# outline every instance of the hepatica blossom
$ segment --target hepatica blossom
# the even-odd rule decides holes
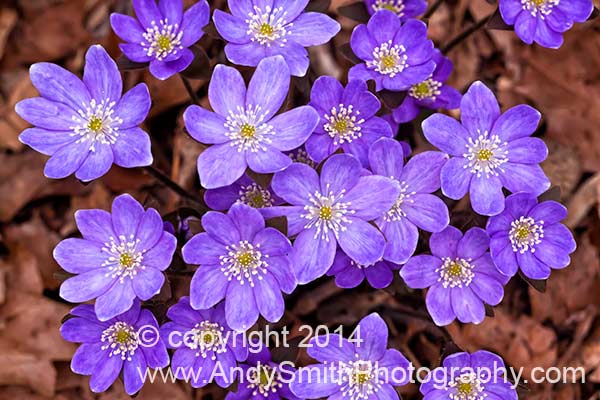
[[[369,265],[361,265],[354,261],[340,250],[338,250],[332,265],[327,274],[329,276],[335,276],[335,282],[338,287],[345,288],[354,288],[361,284],[365,278],[372,287],[378,289],[384,288],[390,285],[393,279],[393,271],[398,269],[399,266],[388,262],[384,260],[381,260]]]
[[[434,47],[432,41],[427,39],[427,26],[422,21],[414,20],[408,20],[403,24],[400,19],[394,13],[387,10],[382,10],[374,14],[366,25],[358,25],[352,33],[350,43],[354,54],[365,62],[354,66],[348,72],[348,79],[375,80],[377,92],[383,89],[395,91],[409,90],[411,86],[419,83],[431,76],[435,68],[435,64],[432,59]]]
[[[370,145],[380,137],[392,137],[391,126],[382,118],[375,116],[381,105],[376,96],[370,93],[365,82],[358,80],[350,81],[345,89],[337,79],[327,76],[322,76],[316,80],[312,89],[310,105],[319,113],[321,119],[314,133],[308,140],[306,144],[306,149],[310,157],[317,162],[321,162],[328,156],[336,152],[339,148],[358,157],[363,166],[368,166],[368,150]]]
[[[277,400],[281,399],[294,400],[300,400],[291,391],[289,387],[289,383],[293,376],[295,369],[287,364],[281,365],[273,361],[269,350],[266,346],[262,346],[261,350],[257,352],[251,352],[248,357],[246,363],[240,365],[242,372],[240,380],[236,392],[229,392],[224,400],[251,400],[262,399]]]
[[[411,121],[416,118],[422,108],[435,110],[440,108],[447,109],[454,109],[459,107],[461,98],[461,94],[455,89],[445,83],[452,71],[453,67],[452,63],[449,58],[443,56],[440,51],[436,49],[434,53],[433,59],[436,64],[436,68],[431,76],[419,83],[412,85],[407,95],[400,106],[393,110],[393,116],[395,121],[399,123],[405,123]]]
[[[310,106],[302,106],[275,116],[286,97],[290,82],[290,71],[281,55],[261,60],[247,88],[241,75],[236,69],[222,65],[216,67],[209,85],[208,95],[213,112],[195,105],[188,107],[184,114],[185,126],[193,138],[203,143],[213,145],[202,152],[198,159],[198,169],[201,183],[207,190],[230,185],[242,176],[247,167],[258,173],[271,173],[283,170],[293,162],[290,158],[281,151],[290,151],[302,145],[317,125],[319,117],[316,111]]]
[[[496,268],[488,251],[489,239],[485,231],[480,228],[472,228],[463,235],[457,228],[449,226],[443,231],[432,235],[429,242],[432,255],[420,255],[411,257],[401,270],[400,274],[408,286],[415,289],[429,288],[426,298],[426,306],[435,323],[440,326],[450,324],[455,318],[464,323],[481,323],[485,317],[484,302],[493,306],[499,304],[503,297],[505,285],[509,278],[501,274]]]
[[[96,299],[94,307],[99,320],[106,321],[130,309],[136,298],[147,300],[159,293],[164,281],[163,271],[170,265],[177,243],[173,235],[165,231],[160,214],[152,208],[146,210],[127,193],[116,198],[112,205],[112,214],[102,210],[78,210],[75,214],[75,221],[83,238],[69,238],[60,242],[54,250],[54,257],[60,266],[67,271],[76,275],[63,282],[60,288],[60,296],[67,301],[75,303]]]
[[[190,384],[196,388],[203,387],[212,381],[213,377],[216,383],[223,388],[227,387],[233,382],[228,378],[235,378],[229,372],[237,366],[237,362],[246,360],[249,352],[242,334],[236,334],[228,325],[225,318],[225,303],[220,303],[215,307],[204,310],[195,310],[191,307],[189,297],[185,296],[167,310],[167,317],[171,320],[161,327],[160,334],[168,348],[176,348],[171,363],[171,368],[176,378],[184,380],[190,378]],[[223,374],[216,373],[221,370],[226,372]]]
[[[43,170],[47,178],[63,178],[73,174],[82,181],[90,181],[104,175],[114,163],[122,167],[129,168],[151,165],[152,161],[149,135],[137,126],[145,119],[151,104],[149,93],[145,84],[139,84],[122,96],[122,81],[116,64],[101,46],[95,44],[86,53],[83,80],[57,65],[49,63],[36,63],[30,67],[30,78],[41,96],[20,101],[15,107],[16,113],[35,127],[22,132],[18,139],[41,153],[51,156]]]
[[[510,195],[506,200],[506,208],[502,213],[488,220],[487,231],[491,239],[491,255],[499,270],[507,276],[513,276],[520,269],[524,275],[532,279],[545,279],[549,277],[552,269],[559,269],[568,266],[570,262],[569,254],[575,251],[576,244],[572,234],[560,221],[567,217],[567,211],[565,207],[554,201],[544,201],[538,204],[537,198],[533,195],[524,193]]]
[[[277,206],[281,204],[282,200],[272,192],[270,187],[264,188],[260,185],[251,179],[248,175],[244,174],[240,179],[228,186],[216,189],[209,189],[205,191],[204,198],[205,202],[211,209],[221,211],[228,210],[235,202],[241,202],[259,210],[264,215],[269,215],[269,211],[272,206]]]
[[[288,232],[290,236],[298,235],[295,240],[292,256],[294,271],[298,283],[305,284],[325,274],[333,262],[338,244],[345,253],[358,263],[368,265],[380,260],[384,253],[385,239],[381,232],[368,222],[380,217],[392,206],[401,192],[398,183],[389,178],[381,176],[361,176],[361,164],[356,157],[346,154],[336,154],[327,159],[323,165],[320,177],[315,170],[304,164],[294,163],[284,171],[274,175],[272,182],[272,187],[275,193],[290,204],[284,211],[288,221]]]
[[[71,363],[71,368],[74,373],[91,376],[89,383],[91,390],[96,393],[106,391],[119,376],[122,370],[125,390],[129,395],[133,395],[141,389],[144,383],[142,378],[149,368],[159,368],[166,367],[169,363],[169,357],[163,340],[157,336],[158,326],[156,319],[149,310],[140,310],[140,304],[137,300],[127,312],[105,321],[97,320],[93,305],[80,305],[71,310],[72,317],[63,323],[60,330],[62,336],[65,340],[81,344],[73,356]]]
[[[553,48],[559,48],[563,43],[562,33],[572,28],[574,22],[584,23],[591,15],[594,7],[592,0],[499,0],[499,7],[502,18],[508,25],[513,25],[516,33],[522,41],[528,44],[535,42],[544,47]]]
[[[184,13],[182,0],[160,0],[157,5],[156,0],[133,0],[132,3],[137,19],[126,15],[113,13],[110,18],[111,25],[116,34],[126,42],[119,45],[125,56],[132,61],[142,63],[149,63],[150,72],[157,78],[163,80],[187,68],[193,60],[194,56],[189,47],[197,42],[204,33],[201,29],[208,24],[210,13],[208,2],[203,0],[197,2]]]
[[[276,1],[248,0],[227,0],[231,15],[220,10],[215,10],[213,18],[219,34],[228,42],[225,48],[225,54],[232,63],[240,65],[255,66],[266,57],[277,55],[281,55],[288,65],[292,75],[297,76],[304,76],[309,66],[308,52],[304,47],[319,45],[326,43],[339,32],[340,26],[336,21],[325,14],[314,12],[302,12],[310,0],[280,0]]]
[[[357,400],[400,399],[393,386],[404,386],[409,380],[409,361],[396,349],[387,349],[388,329],[382,318],[378,314],[374,313],[362,319],[357,327],[356,334],[357,341],[353,343],[337,334],[316,337],[310,340],[307,354],[320,363],[299,369],[290,386],[293,393],[298,397],[304,399],[315,399],[320,398]]]
[[[412,158],[404,165],[404,153],[403,146],[394,139],[383,138],[374,143],[370,148],[369,155],[371,170],[376,174],[388,177],[398,182],[400,186],[400,192],[392,206],[381,216],[375,222],[385,235],[387,242],[383,258],[395,263],[405,263],[414,252],[416,248],[419,236],[418,228],[431,232],[440,232],[449,224],[449,215],[447,207],[443,201],[432,193],[440,188],[440,171],[448,159],[446,155],[439,152],[429,151],[418,154]]]
[[[430,143],[449,154],[451,158],[441,170],[441,187],[444,195],[457,200],[469,192],[472,206],[477,213],[490,216],[499,214],[504,208],[503,186],[512,192],[524,191],[538,195],[549,189],[550,183],[539,165],[546,158],[548,151],[542,139],[530,137],[537,128],[541,116],[538,111],[527,105],[519,105],[511,108],[501,115],[498,103],[491,90],[479,81],[473,83],[461,101],[461,123],[443,114],[435,114],[425,120],[422,125],[424,135]]]
[[[237,203],[232,206],[227,214],[211,211],[202,216],[202,225],[205,231],[196,235],[183,247],[182,252],[185,263],[199,265],[191,282],[190,295],[191,306],[195,309],[206,309],[213,306],[225,297],[225,317],[229,326],[237,331],[249,329],[257,320],[259,313],[270,322],[277,322],[284,313],[284,303],[281,291],[291,293],[296,285],[288,255],[291,249],[290,241],[279,231],[270,227],[265,227],[264,219],[258,211],[244,204]]]
[[[424,400],[446,399],[459,400],[518,400],[517,391],[507,379],[506,374],[507,369],[502,359],[497,355],[487,351],[481,350],[470,354],[463,352],[453,354],[445,358],[442,365],[430,372],[421,385],[420,390],[424,396]]]
[[[382,10],[387,10],[396,14],[403,22],[409,19],[418,17],[424,13],[427,8],[427,0],[365,0],[365,4],[370,15]]]

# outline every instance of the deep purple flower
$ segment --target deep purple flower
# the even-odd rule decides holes
[[[354,66],[350,69],[348,75],[348,79],[375,80],[377,92],[383,89],[395,91],[408,90],[411,86],[419,83],[431,76],[435,68],[435,64],[432,59],[434,47],[432,41],[427,39],[427,27],[424,22],[416,20],[409,20],[404,23],[393,13],[385,9],[374,14],[366,25],[362,24],[354,28],[350,42],[354,54],[365,62]]]
[[[332,265],[327,274],[329,276],[335,276],[335,282],[338,287],[348,289],[356,287],[366,278],[369,283],[373,288],[380,289],[384,288],[390,285],[393,279],[393,271],[398,269],[399,266],[383,260],[378,261],[371,265],[361,265],[357,263],[341,251],[338,250]]]
[[[206,309],[213,306],[225,297],[225,314],[228,325],[235,330],[247,330],[256,322],[260,314],[270,322],[277,322],[284,313],[284,303],[281,291],[290,294],[296,285],[290,264],[291,243],[283,234],[274,228],[266,227],[263,216],[255,209],[240,203],[232,205],[227,214],[211,211],[202,216],[202,225],[205,231],[194,236],[182,249],[184,261],[190,264],[200,265],[193,277],[191,284],[191,306],[195,309]]]
[[[119,47],[127,58],[134,62],[144,63],[149,62],[149,70],[156,78],[164,80],[181,71],[185,70],[193,60],[194,56],[189,47],[196,43],[203,35],[203,27],[208,24],[210,16],[210,9],[206,0],[200,0],[183,13],[183,0],[159,0],[158,5],[155,0],[131,0],[137,19],[126,15],[115,13],[111,14],[110,21],[114,32],[127,43],[121,43]]]
[[[228,43],[225,47],[225,54],[231,62],[238,65],[255,66],[264,58],[276,55],[282,55],[292,75],[297,76],[304,76],[309,66],[308,52],[305,47],[320,45],[326,43],[339,32],[340,26],[336,21],[325,14],[316,12],[303,12],[309,0],[279,0],[275,1],[249,0],[227,0],[231,14],[226,13],[220,10],[215,10],[213,18],[215,26],[219,33]]]
[[[93,305],[80,305],[71,310],[72,317],[64,322],[60,330],[62,336],[65,340],[81,344],[73,356],[71,363],[71,368],[74,373],[91,376],[89,384],[92,391],[96,393],[106,391],[113,383],[123,370],[124,389],[129,395],[133,395],[141,389],[149,369],[166,367],[169,363],[169,357],[164,342],[158,335],[158,324],[153,314],[147,310],[140,310],[140,301],[135,301],[132,307],[125,313],[105,321],[97,320]]]
[[[393,139],[383,138],[374,143],[369,152],[371,170],[376,174],[392,178],[400,184],[400,193],[395,202],[384,215],[377,219],[376,223],[385,235],[387,242],[383,258],[392,262],[401,264],[406,262],[415,251],[419,236],[417,227],[429,232],[440,232],[449,224],[449,214],[446,204],[438,197],[431,194],[440,188],[440,170],[448,159],[446,155],[440,152],[428,151],[413,156],[404,167],[404,156],[402,144]]]
[[[268,218],[270,207],[280,205],[284,202],[273,193],[270,187],[264,188],[254,181],[245,173],[240,179],[228,186],[216,189],[209,189],[205,191],[204,198],[205,202],[211,209],[219,211],[225,211],[237,202],[241,202],[259,210],[264,216]]]
[[[382,118],[375,116],[381,106],[376,96],[369,92],[366,82],[358,80],[350,81],[345,89],[337,79],[327,76],[322,76],[316,80],[312,89],[310,105],[319,113],[320,121],[315,131],[306,142],[306,149],[310,157],[317,162],[321,162],[328,156],[336,152],[339,148],[358,157],[363,166],[368,166],[368,149],[373,142],[382,137],[392,137],[390,125]]]
[[[503,186],[511,192],[525,191],[538,195],[549,189],[550,182],[539,165],[547,156],[548,150],[542,139],[530,137],[537,128],[541,116],[538,111],[527,105],[519,105],[511,108],[501,115],[498,103],[491,90],[479,81],[473,83],[461,101],[461,123],[450,117],[442,114],[435,114],[425,120],[422,125],[424,135],[430,143],[452,156],[441,170],[441,187],[444,195],[456,200],[460,199],[469,191],[472,207],[477,213],[490,216],[499,214],[504,208]]]
[[[403,22],[409,19],[418,17],[426,11],[427,7],[427,0],[365,0],[365,4],[370,15],[382,10],[387,10],[396,14],[400,19]]]
[[[393,205],[400,192],[398,183],[386,177],[380,176],[361,176],[362,172],[361,164],[356,157],[346,154],[336,154],[327,159],[323,165],[320,177],[315,170],[303,164],[295,163],[282,172],[275,174],[272,181],[272,187],[276,194],[292,205],[284,208],[288,223],[288,232],[290,236],[298,235],[295,240],[292,256],[294,271],[298,283],[305,284],[325,274],[333,263],[338,243],[346,254],[361,265],[368,265],[380,260],[383,255],[385,244],[385,239],[381,232],[368,222],[380,217]]]
[[[442,108],[445,109],[454,109],[459,107],[462,95],[455,89],[445,83],[452,71],[453,65],[449,58],[443,56],[440,51],[436,49],[434,53],[433,59],[436,64],[435,70],[431,76],[421,82],[411,86],[406,97],[400,106],[393,110],[393,116],[396,122],[401,123],[405,123],[411,121],[416,118],[422,108],[434,110]]]
[[[83,238],[69,238],[62,241],[55,247],[53,255],[60,266],[67,271],[77,275],[64,281],[60,288],[60,297],[72,303],[85,302],[96,298],[95,310],[99,320],[105,321],[125,312],[131,308],[136,297],[142,300],[148,300],[159,292],[165,280],[162,272],[170,265],[177,243],[175,237],[164,230],[162,218],[156,210],[151,208],[145,210],[131,195],[125,194],[114,199],[112,206],[112,214],[100,209],[78,210],[75,214],[75,220]]]
[[[176,348],[171,363],[171,367],[175,377],[182,380],[189,379],[191,385],[196,388],[203,387],[212,381],[213,376],[216,383],[223,388],[228,387],[232,382],[228,379],[233,377],[229,372],[237,366],[237,362],[245,361],[248,356],[248,348],[245,340],[241,334],[236,334],[228,325],[225,318],[225,304],[221,303],[210,309],[197,311],[191,307],[189,297],[183,297],[167,311],[167,317],[171,320],[161,327],[160,333],[168,348]],[[215,373],[221,370],[226,373],[222,374]]]
[[[471,354],[464,352],[452,354],[444,359],[443,365],[430,372],[421,384],[420,391],[424,396],[424,400],[440,400],[444,399],[467,400],[475,399],[498,400],[518,400],[517,391],[507,379],[507,370],[502,358],[491,352],[481,350]]]
[[[501,15],[505,23],[513,25],[516,33],[522,41],[528,44],[535,42],[544,47],[551,48],[560,48],[563,43],[562,33],[572,28],[574,22],[584,23],[591,16],[594,6],[592,0],[500,0],[499,7]]]
[[[310,106],[301,106],[275,116],[286,98],[290,82],[290,71],[281,55],[261,60],[249,84],[247,90],[241,74],[235,68],[219,65],[214,70],[209,86],[208,95],[213,112],[194,105],[187,108],[184,114],[185,125],[192,137],[200,142],[213,145],[202,152],[198,159],[198,169],[201,183],[207,190],[230,185],[242,176],[247,167],[258,173],[271,173],[280,171],[291,165],[292,159],[281,151],[290,151],[302,145],[307,139],[317,125],[319,117],[316,111]]]
[[[281,399],[296,400],[300,400],[291,391],[289,387],[289,382],[293,377],[296,370],[291,366],[289,362],[281,365],[273,361],[269,349],[263,345],[259,352],[251,352],[245,364],[240,365],[243,372],[241,376],[243,377],[238,384],[237,391],[228,393],[225,400],[256,400],[260,399],[277,400]]]
[[[504,294],[504,286],[509,278],[501,274],[496,268],[488,251],[489,238],[482,228],[472,228],[463,235],[459,229],[449,225],[444,231],[432,234],[429,243],[432,255],[420,255],[411,257],[401,270],[400,274],[408,286],[415,289],[429,288],[426,298],[426,306],[435,323],[440,326],[450,324],[455,318],[464,323],[481,323],[485,317],[484,303],[494,306],[500,303]]]
[[[532,279],[545,279],[549,277],[552,269],[560,269],[569,265],[570,261],[569,254],[576,250],[576,243],[571,233],[567,227],[560,223],[567,215],[567,208],[554,201],[545,201],[538,204],[537,198],[533,195],[525,193],[518,193],[507,197],[505,210],[500,214],[489,219],[487,226],[487,232],[491,239],[490,248],[492,257],[500,272],[510,277],[514,276],[519,268],[524,275]]]
[[[357,328],[354,343],[336,334],[317,336],[309,341],[308,355],[320,362],[300,369],[289,387],[296,396],[303,399],[315,399],[320,398],[358,400],[374,400],[378,399],[393,400],[400,399],[393,386],[401,386],[409,383],[409,361],[396,349],[387,349],[388,329],[382,318],[375,312],[360,320]]]
[[[116,64],[100,45],[94,45],[86,52],[83,80],[59,66],[51,63],[36,63],[30,67],[30,79],[41,96],[23,100],[16,104],[15,111],[24,119],[35,126],[22,132],[18,139],[40,153],[51,156],[44,169],[45,177],[59,179],[75,173],[76,178],[87,182],[104,175],[114,163],[122,167],[129,168],[151,165],[153,159],[150,147],[150,139],[147,133],[138,127],[146,117],[151,105],[150,95],[145,84],[140,83],[122,96],[122,80]]]

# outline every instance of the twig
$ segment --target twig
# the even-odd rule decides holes
[[[436,0],[432,5],[425,13],[422,18],[422,19],[426,19],[430,17],[439,7],[445,0]]]
[[[191,84],[188,79],[181,74],[179,74],[184,85],[191,99],[193,104],[198,105],[199,105],[200,102],[198,97]]]
[[[148,166],[144,168],[147,172],[170,189],[182,197],[194,202],[198,204],[203,204],[197,197],[190,193],[168,177],[164,173],[152,166]]]
[[[474,33],[478,31],[481,28],[489,21],[493,14],[493,13],[477,21],[475,24],[468,28],[452,39],[443,47],[441,49],[442,54],[446,54],[452,49],[461,43]]]

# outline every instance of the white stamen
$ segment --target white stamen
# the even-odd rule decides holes
[[[308,212],[301,216],[309,221],[305,226],[306,230],[316,225],[315,239],[319,238],[329,240],[328,232],[332,231],[337,238],[340,231],[344,231],[347,229],[346,225],[352,222],[346,216],[346,214],[352,215],[356,211],[348,209],[351,203],[341,201],[345,193],[345,189],[336,195],[329,188],[328,184],[325,195],[317,191],[313,195],[309,194],[309,201],[313,204],[304,206],[304,210]]]
[[[489,136],[488,131],[479,132],[479,136],[475,141],[469,136],[469,142],[466,146],[468,151],[462,155],[469,161],[463,168],[469,168],[471,173],[480,178],[483,174],[487,179],[490,175],[499,176],[498,171],[504,172],[501,166],[508,161],[508,151],[504,149],[508,142],[504,142],[496,135]]]
[[[513,251],[522,254],[528,251],[534,254],[535,250],[535,246],[541,243],[544,236],[544,228],[543,230],[544,220],[535,221],[533,218],[521,216],[519,219],[515,220],[511,223],[511,228],[509,232],[509,239],[510,239]]]
[[[330,113],[325,115],[324,117],[328,122],[324,124],[324,129],[334,140],[335,145],[346,143],[350,143],[354,140],[362,136],[361,127],[362,123],[364,123],[364,119],[358,119],[360,112],[354,109],[353,105],[346,106],[340,103],[338,106],[331,109]]]
[[[423,100],[428,99],[434,102],[441,93],[440,89],[442,86],[442,82],[440,82],[431,78],[429,78],[419,83],[412,86],[409,91],[410,96],[419,100]]]
[[[452,288],[457,287],[462,288],[463,286],[468,287],[472,281],[475,275],[473,271],[474,265],[471,264],[471,258],[467,259],[457,258],[453,260],[448,257],[441,259],[445,262],[441,266],[435,270],[440,276],[437,281],[442,282],[443,288]]]
[[[234,278],[243,286],[247,281],[251,287],[255,286],[254,279],[262,280],[264,275],[267,271],[268,264],[266,260],[268,255],[260,253],[260,244],[254,245],[245,240],[236,244],[232,244],[226,247],[228,254],[220,256],[220,260],[221,270],[230,282]]]
[[[376,0],[374,4],[372,5],[372,9],[376,12],[382,10],[388,10],[393,12],[400,17],[404,16],[404,8],[405,10],[404,0]]]
[[[290,29],[293,24],[286,22],[286,18],[287,12],[283,10],[283,7],[274,8],[267,6],[264,11],[260,8],[254,5],[254,13],[249,13],[248,17],[245,21],[248,25],[247,34],[251,36],[251,41],[256,41],[262,45],[270,46],[274,42],[278,42],[279,46],[284,46],[287,41],[285,36],[290,34]]]
[[[273,127],[264,122],[268,109],[263,112],[260,106],[256,106],[248,105],[245,109],[240,106],[237,107],[236,111],[229,111],[229,114],[224,125],[229,131],[225,133],[231,140],[230,145],[238,148],[239,152],[248,150],[252,152],[265,151],[266,147],[263,145],[272,143],[270,136],[274,135]]]
[[[355,360],[347,362],[338,361],[338,374],[339,378],[338,383],[342,396],[351,400],[365,400],[375,398],[377,393],[381,387],[383,383],[378,375],[378,367],[371,361],[360,360],[358,354],[355,354]]]
[[[134,354],[139,344],[138,336],[135,327],[121,321],[115,323],[103,331],[101,337],[101,342],[106,343],[100,347],[104,350],[110,349],[109,357],[118,356],[124,361],[131,361]]]
[[[254,208],[260,208],[269,207],[273,205],[272,197],[270,191],[263,188],[253,182],[246,186],[241,186],[239,193],[239,202],[246,204]]]
[[[122,235],[116,241],[114,237],[109,237],[110,241],[104,244],[102,251],[108,253],[108,257],[101,267],[108,267],[108,272],[104,275],[113,278],[119,278],[119,282],[123,283],[128,276],[131,280],[136,276],[139,270],[145,269],[143,263],[143,254],[147,251],[137,249],[140,240],[135,238],[133,234],[128,238]]]
[[[532,16],[535,17],[539,16],[541,20],[545,20],[546,16],[550,14],[555,6],[559,6],[560,0],[521,0],[522,7],[524,11],[529,11]]]
[[[402,210],[402,205],[405,203],[415,203],[411,196],[417,193],[413,191],[409,192],[408,189],[408,185],[404,180],[400,184],[400,194],[393,206],[387,212],[384,216],[384,220],[389,222],[393,221],[397,221],[405,217],[406,217],[406,213]]]
[[[160,20],[158,24],[154,21],[151,22],[151,27],[146,30],[143,34],[144,41],[140,45],[145,49],[148,56],[152,56],[158,60],[161,61],[172,54],[176,54],[184,48],[181,44],[183,33],[179,28],[179,24],[169,24],[168,19]]]
[[[225,340],[223,336],[224,327],[217,323],[206,320],[196,324],[190,331],[192,334],[184,336],[184,342],[185,346],[193,350],[197,350],[195,354],[198,357],[207,358],[210,353],[211,355],[211,360],[216,360],[216,355],[227,352],[227,348]]]
[[[397,74],[402,72],[408,65],[407,61],[408,57],[405,53],[407,49],[402,45],[392,45],[392,39],[387,42],[383,43],[379,46],[375,48],[372,55],[374,59],[366,62],[366,66],[371,69],[373,69],[381,74],[386,75],[393,78]]]
[[[261,395],[266,398],[270,395],[277,393],[278,390],[283,387],[281,380],[281,375],[278,371],[267,365],[262,364],[259,362],[255,368],[251,372],[248,388],[253,388],[252,395],[255,396]]]
[[[474,372],[468,372],[462,374],[453,381],[448,384],[449,387],[445,389],[450,392],[448,395],[450,400],[483,400],[488,396],[484,391],[484,387],[481,381]]]
[[[72,136],[81,136],[76,142],[79,143],[86,141],[90,141],[90,150],[95,151],[97,142],[106,145],[110,145],[115,143],[119,135],[119,126],[124,121],[119,117],[113,116],[114,112],[113,108],[117,102],[107,99],[103,100],[99,103],[93,98],[90,103],[82,109],[77,110],[77,114],[72,117],[76,125],[69,127],[73,131]]]

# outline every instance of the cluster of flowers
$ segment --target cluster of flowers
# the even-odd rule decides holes
[[[247,86],[236,68],[217,64],[207,89],[211,110],[192,104],[183,115],[190,136],[208,146],[198,157],[198,172],[209,210],[201,219],[204,231],[190,238],[180,250],[186,263],[198,266],[191,282],[190,294],[171,306],[161,332],[194,330],[201,337],[219,337],[224,330],[248,331],[261,315],[269,322],[278,322],[285,310],[283,295],[324,275],[334,276],[339,287],[353,288],[366,279],[375,289],[389,286],[397,269],[409,288],[427,289],[426,305],[436,325],[446,325],[457,319],[464,323],[482,323],[486,305],[498,305],[503,298],[504,286],[518,271],[530,279],[547,279],[552,269],[567,267],[576,242],[562,221],[567,210],[557,202],[537,200],[551,185],[539,165],[548,155],[544,141],[531,137],[537,128],[541,113],[523,104],[502,112],[493,93],[482,82],[475,82],[463,96],[445,83],[453,66],[427,38],[427,25],[415,18],[427,8],[424,0],[367,1],[372,18],[352,31],[351,48],[361,62],[350,69],[347,86],[326,75],[315,80],[308,104],[278,114],[288,95],[291,76],[304,76],[310,63],[305,47],[327,43],[341,28],[326,14],[304,11],[309,0],[229,0],[230,15],[217,9],[212,16],[217,30],[226,41],[225,54],[233,64],[257,67]],[[156,210],[146,209],[126,193],[114,199],[111,213],[103,210],[79,210],[74,216],[82,238],[64,239],[53,253],[61,267],[74,275],[61,284],[60,297],[75,304],[95,300],[95,304],[75,307],[61,329],[65,340],[82,343],[71,362],[76,373],[91,375],[90,388],[97,392],[106,390],[123,371],[126,392],[133,394],[144,384],[138,372],[147,367],[193,367],[208,371],[217,360],[227,366],[270,361],[269,355],[249,356],[243,345],[220,346],[213,340],[177,349],[170,360],[164,340],[149,349],[140,345],[139,327],[159,325],[154,316],[140,304],[158,294],[179,243]],[[31,66],[30,77],[41,96],[17,103],[16,112],[36,127],[25,130],[19,140],[50,157],[43,172],[51,179],[73,175],[85,182],[104,176],[113,163],[126,168],[149,166],[152,158],[149,135],[140,128],[152,104],[147,87],[141,83],[122,95],[122,80],[116,64],[98,44],[87,50],[83,81],[57,65],[42,62]],[[118,14],[110,16],[113,29],[125,42],[119,46],[130,61],[148,63],[152,75],[163,80],[187,68],[195,58],[189,47],[199,40],[211,14],[207,1],[201,0],[183,13],[182,0],[132,0],[137,18]],[[397,399],[396,391],[371,372],[368,361],[391,367],[409,363],[397,350],[387,350],[387,328],[379,316],[373,314],[362,321],[364,346],[316,347],[308,353],[322,364],[336,362],[348,377],[344,382],[287,386],[262,382],[238,389],[231,397],[310,398],[345,396],[354,399]],[[590,0],[500,0],[500,10],[525,41],[557,45],[562,32],[591,14]],[[448,394],[455,399],[516,398],[513,388],[482,385],[474,375],[464,375],[449,383],[442,394],[425,385],[421,389],[429,400]],[[422,109],[461,109],[461,122],[442,114],[433,114],[421,124],[426,139],[440,151],[426,151],[408,158],[411,147],[394,139],[397,124],[414,120]],[[462,231],[451,227],[445,197],[459,201],[468,193],[474,211],[489,218],[486,227]],[[380,100],[366,87],[369,80],[375,81],[375,91],[407,92],[401,105],[382,118]],[[456,356],[452,362],[464,366],[494,362],[498,356],[477,353]],[[430,255],[415,255],[420,230],[430,233]],[[286,216],[287,234],[266,225],[265,219]],[[248,169],[258,174],[275,174],[266,188],[245,174]],[[228,387],[232,380],[216,379],[218,385]]]

